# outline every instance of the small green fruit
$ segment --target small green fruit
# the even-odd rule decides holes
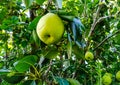
[[[88,60],[93,60],[94,58],[94,56],[92,52],[88,51],[85,53],[85,59]]]
[[[37,30],[37,34],[41,41],[42,41],[46,44],[52,44],[58,42],[61,38],[64,32],[64,25],[62,21],[59,17],[60,16],[55,15],[57,14],[52,13],[48,13],[42,17],[39,21],[37,25],[36,32]]]
[[[110,73],[106,73],[103,75],[110,76],[112,79],[112,74]]]
[[[116,78],[119,82],[120,80],[120,72],[119,70],[116,74]]]
[[[110,85],[112,82],[111,75],[107,73],[108,74],[106,74],[102,77],[102,81],[104,85]]]

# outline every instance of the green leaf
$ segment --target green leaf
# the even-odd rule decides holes
[[[2,75],[10,73],[10,70],[6,69],[5,71],[5,69],[1,69],[0,71],[0,75]]]
[[[33,0],[23,0],[23,4],[24,3],[26,7],[28,7],[32,5]]]
[[[48,50],[43,53],[45,54],[43,54],[45,58],[52,59],[56,58],[59,52],[58,51],[58,50],[53,48],[53,49]]]
[[[120,44],[120,34],[117,34],[114,38],[115,43]]]
[[[58,8],[62,9],[62,0],[56,0],[56,4],[58,7]]]
[[[69,85],[69,82],[65,79],[58,77],[55,78],[59,84],[60,85]]]
[[[76,58],[79,59],[84,58],[84,50],[83,49],[78,47],[77,45],[73,45],[73,50],[72,48],[74,55],[75,53]]]
[[[0,67],[1,69],[4,65],[4,62],[2,60],[0,63]]]
[[[71,78],[66,79],[69,81],[70,85],[81,85],[79,81],[75,79]]]
[[[2,75],[1,78],[7,82],[12,84],[16,84],[20,82],[21,82],[22,79],[24,79],[24,76],[17,76],[17,75],[9,77],[6,75]]]
[[[74,18],[73,21],[75,24],[75,25],[79,32],[81,31],[85,31],[85,27],[84,26],[80,20],[79,18]]]
[[[20,72],[25,72],[26,71],[33,65],[37,62],[37,56],[33,55],[28,55],[30,56],[26,56],[20,60],[19,60],[16,62],[14,64],[15,69]]]
[[[74,22],[72,22],[71,27],[73,35],[74,41],[78,40],[77,39],[78,35],[79,32],[78,32]]]
[[[63,15],[58,15],[64,20],[69,21],[73,21],[73,20],[75,16],[71,16]]]
[[[40,40],[35,30],[33,30],[32,33],[32,37],[37,46],[41,45],[40,44]]]
[[[24,82],[23,81],[22,85],[36,85],[36,82],[33,80],[28,80]]]
[[[85,44],[81,42],[82,38],[82,33],[85,29],[83,24],[81,22],[79,18],[74,18],[72,23],[71,24],[71,30],[73,34],[73,38],[75,43],[80,47],[84,47],[85,45]]]
[[[117,25],[117,28],[120,29],[120,20]]]
[[[43,4],[45,0],[36,0],[36,2],[40,5],[42,5]]]
[[[12,71],[6,74],[0,75],[1,78],[7,82],[13,84],[19,83],[21,80],[25,78],[24,74],[23,73],[13,72]]]
[[[71,58],[72,50],[72,43],[70,42],[68,42],[67,46],[67,50],[68,58],[70,59]]]
[[[29,29],[31,30],[36,29],[37,24],[39,20],[41,17],[42,16],[39,16],[35,18],[29,25]]]

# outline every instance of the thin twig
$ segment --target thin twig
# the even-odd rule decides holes
[[[44,75],[44,77],[46,77],[51,68],[52,62],[52,61],[51,59],[49,66]]]
[[[94,27],[99,23],[104,20],[108,18],[110,18],[114,17],[112,14],[111,16],[107,16],[101,17],[97,20]]]
[[[98,8],[94,18],[94,20],[89,33],[88,38],[91,36],[95,28],[96,24],[97,18],[99,15],[100,9],[101,11],[102,6],[100,5]]]
[[[88,37],[87,46],[89,46],[90,38],[93,33],[94,30],[97,23],[96,24],[99,14],[99,13],[103,5],[99,5],[97,11],[96,10],[95,16],[93,20],[93,23],[89,32]],[[102,2],[104,0],[99,1]]]
[[[120,31],[119,29],[118,31],[111,35],[106,37],[107,38],[103,39],[103,41],[98,44],[94,49],[95,50],[100,46],[106,41],[110,38],[119,33]]]

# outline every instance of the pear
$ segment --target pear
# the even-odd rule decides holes
[[[94,58],[94,56],[92,52],[88,51],[85,53],[85,59],[88,60],[93,60]]]
[[[120,80],[120,72],[119,70],[116,74],[116,78],[119,82]]]
[[[111,79],[112,75],[109,73],[105,73],[103,77],[102,76],[102,81],[104,85],[110,85],[112,82],[112,77]]]
[[[45,43],[46,44],[52,44],[56,43],[62,38],[64,31],[64,25],[60,17],[57,15],[53,13],[47,13],[46,15],[42,16],[40,20],[38,21],[37,28],[36,27],[37,34],[41,41]]]

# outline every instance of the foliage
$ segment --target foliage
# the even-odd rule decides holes
[[[102,85],[102,76],[107,72],[112,74],[113,76],[111,77],[112,81],[111,85],[119,85],[120,83],[116,78],[116,74],[120,69],[120,33],[120,14],[119,16],[120,10],[120,0],[2,0],[0,3],[0,85],[13,85],[8,78],[12,81],[19,79],[16,85],[68,85],[71,83],[67,79],[71,78],[78,82],[82,85]],[[62,38],[58,43],[51,45],[47,45],[42,42],[38,37],[36,33],[36,25],[40,18],[48,12],[51,12],[57,14],[63,20],[65,28],[65,32]],[[87,51],[93,52],[94,59],[90,61],[85,60],[84,56]],[[9,81],[5,80],[8,79]]]

